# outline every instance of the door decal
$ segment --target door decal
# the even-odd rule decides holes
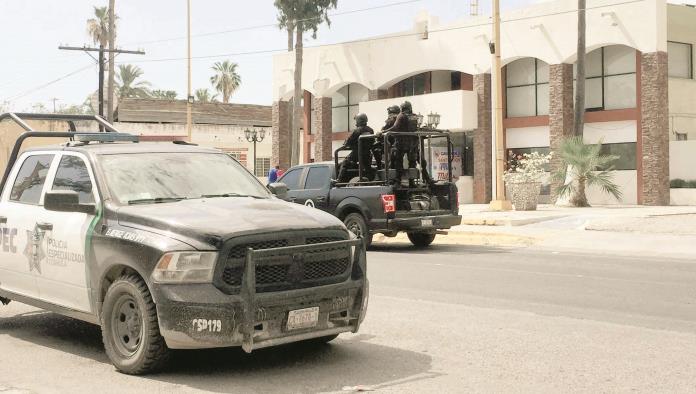
[[[41,261],[45,259],[46,255],[43,246],[43,242],[45,231],[41,230],[36,226],[33,231],[26,230],[27,240],[23,255],[27,258],[29,266],[29,272],[35,270],[41,275]]]

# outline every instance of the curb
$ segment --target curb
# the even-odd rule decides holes
[[[538,237],[524,236],[500,233],[489,233],[452,231],[445,235],[438,235],[433,243],[441,245],[467,245],[490,246],[531,246],[544,240]],[[373,243],[380,244],[411,244],[406,235],[402,233],[395,237],[391,238],[378,234],[374,236]]]
[[[571,216],[572,215],[554,215],[552,216],[548,216],[531,218],[521,219],[504,218],[498,219],[472,218],[462,218],[462,222],[461,225],[506,226],[520,226],[548,221]]]

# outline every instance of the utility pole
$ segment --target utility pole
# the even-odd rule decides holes
[[[59,99],[54,97],[54,98],[51,99],[52,103],[53,101],[53,113],[56,113],[56,101],[60,100]]]
[[[495,107],[494,113],[495,135],[496,171],[496,199],[490,203],[490,209],[497,211],[507,211],[512,209],[511,201],[506,200],[503,177],[504,169],[504,152],[502,97],[502,79],[500,37],[500,11],[499,0],[493,0],[494,37],[493,50],[494,85]]]
[[[187,62],[188,76],[187,99],[187,131],[188,141],[191,142],[192,138],[192,110],[193,98],[192,94],[191,59],[191,4],[190,0],[187,0]]]
[[[115,53],[111,52],[109,53],[108,92],[107,120],[111,123],[113,122],[114,104],[114,85],[115,63],[114,59],[115,57]],[[108,18],[109,22],[109,49],[114,51],[115,47],[115,0],[109,0]]]
[[[104,102],[104,77],[103,73],[105,64],[104,57],[104,53],[115,54],[133,54],[144,55],[145,51],[137,50],[138,51],[106,48],[101,44],[98,48],[84,46],[80,47],[64,46],[59,46],[58,49],[63,50],[68,50],[83,51],[86,53],[96,61],[99,67],[98,92],[99,101],[98,108],[98,112],[99,116],[104,117],[104,110],[103,106]],[[98,59],[94,59],[90,52],[98,52]]]
[[[585,104],[585,84],[586,74],[585,70],[586,34],[586,0],[578,0],[578,17],[577,24],[578,32],[576,54],[577,52],[577,59],[576,63],[577,69],[577,77],[575,93],[574,122],[574,135],[579,136],[583,136]]]

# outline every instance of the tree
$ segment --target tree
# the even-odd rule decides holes
[[[114,41],[116,36],[115,27],[115,22],[118,18],[109,7],[98,7],[94,6],[94,17],[87,20],[87,31],[94,44],[104,48],[115,49]],[[108,80],[106,99],[108,105],[107,112],[107,118],[112,120],[113,114],[113,100],[110,98],[114,97],[114,76],[115,68],[113,58],[113,53],[109,53]],[[113,0],[110,0],[110,4],[113,4]]]
[[[94,112],[89,104],[85,103],[79,105],[62,105],[57,109],[56,113],[63,114],[75,114],[80,115],[89,114],[93,114]]]
[[[165,90],[155,89],[157,90],[152,90],[150,93],[150,97],[156,99],[172,100],[176,100],[178,95],[176,91],[170,90]]]
[[[218,101],[217,100],[217,95],[212,95],[208,88],[202,88],[195,91],[195,95],[196,101],[203,103],[214,102]]]
[[[143,75],[143,71],[137,66],[128,64],[124,65],[119,65],[119,71],[117,76],[118,98],[146,98],[150,96],[149,91],[150,83],[146,81],[136,81]]]
[[[239,87],[241,83],[241,78],[237,71],[238,64],[226,60],[224,61],[215,63],[211,69],[217,73],[210,78],[210,82],[217,91],[222,94],[223,100],[224,103],[228,103],[231,96]]]
[[[553,175],[553,179],[562,183],[557,189],[558,196],[563,197],[570,195],[570,202],[577,207],[590,207],[586,195],[586,188],[594,185],[598,187],[604,192],[613,196],[618,200],[621,198],[622,194],[617,184],[612,181],[612,174],[614,170],[613,162],[618,159],[618,156],[601,154],[601,141],[597,144],[584,144],[582,136],[574,136],[563,140],[560,147],[559,156],[563,165],[560,170]],[[563,183],[568,175],[572,182]]]
[[[312,37],[316,38],[318,27],[325,22],[330,26],[330,20],[328,16],[328,10],[336,8],[338,0],[275,0],[274,4],[278,11],[279,28],[288,30],[289,36],[292,34],[290,29],[294,30],[295,36],[294,40],[295,50],[294,87],[291,137],[291,165],[299,164],[300,136],[300,128],[301,110],[300,105],[303,91],[301,82],[303,49],[303,35],[305,31],[312,31]],[[290,37],[288,37],[288,47],[292,44]]]
[[[578,0],[577,43],[576,51],[577,55],[576,68],[577,66],[574,115],[574,136],[583,136],[585,105],[585,81],[586,35],[586,0]]]

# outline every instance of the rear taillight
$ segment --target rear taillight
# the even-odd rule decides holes
[[[384,213],[390,213],[395,212],[396,209],[395,204],[395,195],[391,194],[387,194],[389,195],[381,195],[381,199],[383,207]]]

